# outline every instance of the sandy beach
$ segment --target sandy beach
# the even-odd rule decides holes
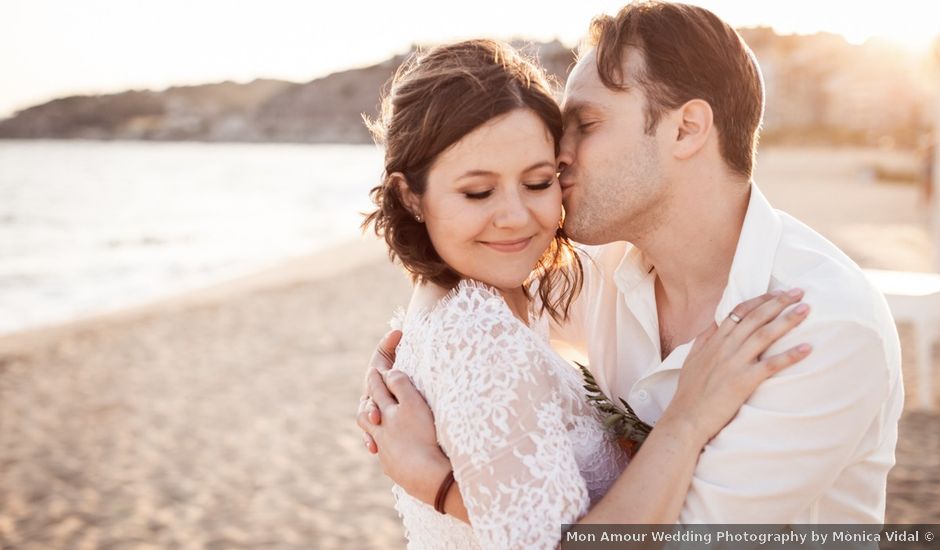
[[[254,275],[165,301],[56,327],[0,337],[0,548],[376,548],[403,548],[404,541],[389,489],[376,459],[365,451],[354,417],[366,361],[396,307],[406,305],[411,285],[401,270],[389,263],[379,242],[365,238]],[[930,260],[924,209],[913,185],[878,183],[867,178],[872,163],[906,166],[907,156],[851,150],[822,152],[793,149],[769,149],[761,154],[756,180],[774,204],[808,223],[838,244],[863,267],[928,271]],[[908,407],[902,420],[896,467],[889,478],[888,523],[940,523],[940,412],[914,411],[917,384],[909,326],[901,326]]]

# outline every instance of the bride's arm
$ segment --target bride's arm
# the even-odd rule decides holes
[[[430,389],[440,445],[450,459],[463,503],[479,544],[485,548],[553,548],[558,544],[560,524],[574,522],[587,511],[590,501],[585,481],[580,474],[574,446],[568,432],[572,400],[581,398],[567,386],[559,386],[554,365],[537,335],[513,318],[502,298],[488,289],[463,289],[433,323],[433,346],[429,350],[431,364],[444,366],[432,375]]]

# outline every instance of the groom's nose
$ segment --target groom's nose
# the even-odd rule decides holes
[[[559,156],[557,160],[557,172],[559,180],[564,180],[565,176],[565,171],[570,167],[573,160],[571,156],[567,156],[562,152]]]
[[[564,170],[573,164],[574,160],[574,151],[572,139],[563,137],[560,143],[559,154],[557,158],[558,170],[559,173],[564,172]]]

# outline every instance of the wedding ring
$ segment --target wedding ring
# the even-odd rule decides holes
[[[729,313],[728,318],[736,324],[741,322],[742,318],[734,312],[732,311],[733,312]]]

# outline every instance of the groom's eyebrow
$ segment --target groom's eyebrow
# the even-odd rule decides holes
[[[563,119],[566,121],[573,118],[577,118],[580,114],[585,108],[585,104],[581,103],[568,103],[564,105],[563,115]]]
[[[593,112],[602,112],[603,108],[596,104],[580,101],[573,101],[565,104],[563,110],[563,121],[567,123],[574,119],[581,117],[586,111]]]

